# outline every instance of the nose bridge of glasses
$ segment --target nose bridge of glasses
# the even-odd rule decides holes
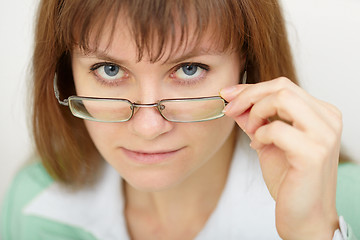
[[[156,107],[159,111],[160,109],[160,111],[164,109],[164,107],[161,103],[161,101],[160,101],[156,103],[141,104],[139,103],[134,103],[132,104],[134,108],[149,108]]]
[[[162,102],[160,100],[159,102],[153,103],[141,104],[143,103],[132,103],[131,109],[132,107],[133,114],[137,113],[137,111],[141,108],[154,108],[154,106],[163,118],[165,117],[161,114],[162,110],[166,107],[160,103]]]
[[[146,108],[152,107],[156,107],[160,104],[158,103],[151,103],[147,104],[133,103],[133,106],[137,108],[145,107]]]

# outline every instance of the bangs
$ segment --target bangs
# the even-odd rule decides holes
[[[165,49],[170,49],[170,55],[183,47],[187,48],[190,41],[194,49],[205,36],[211,41],[211,46],[222,52],[229,51],[240,51],[244,44],[245,26],[239,1],[233,0],[119,0],[70,0],[63,2],[59,9],[58,28],[58,35],[59,43],[70,53],[75,45],[86,52],[96,51],[105,29],[110,31],[109,46],[114,39],[114,32],[125,28],[129,29],[137,49],[137,60],[140,61],[146,53],[152,63],[158,61],[164,56]]]

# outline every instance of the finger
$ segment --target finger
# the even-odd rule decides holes
[[[247,87],[250,85],[248,84],[236,84],[238,85],[231,86],[220,90],[219,95],[227,101],[229,102],[231,101],[238,96],[238,94],[242,91]]]
[[[246,124],[248,120],[249,116],[249,114],[250,110],[245,111],[243,114],[242,114],[238,116],[237,115],[234,119],[240,128],[248,135],[251,140],[252,140],[253,136],[253,134],[250,134],[246,132],[245,127]]]
[[[316,99],[317,104],[313,104],[314,107],[318,107],[316,112],[321,116],[328,126],[332,128],[333,131],[337,132],[341,132],[342,130],[342,114],[338,108],[337,108],[333,105],[323,101]]]
[[[311,138],[306,134],[284,122],[277,120],[261,127],[257,130],[252,138],[262,144],[262,148],[256,150],[258,153],[260,159],[267,159],[267,154],[266,149],[270,146],[274,145],[283,151],[289,164],[299,170],[322,168],[326,163],[331,164],[328,166],[337,166],[337,158],[333,158],[330,155],[338,155],[340,143],[333,145],[329,145],[325,142],[319,142]],[[328,160],[332,159],[332,161]]]
[[[328,111],[329,109],[329,114],[331,111],[331,113],[335,115],[333,116],[341,117],[342,115],[342,114],[339,109],[335,106],[329,103],[319,100],[318,99],[319,104],[320,104],[326,108]]]
[[[231,117],[240,116],[245,111],[258,101],[277,90],[288,89],[292,91],[298,96],[304,100],[308,107],[313,108],[313,113],[317,114],[319,118],[324,119],[322,124],[332,128],[332,130],[338,133],[342,131],[342,117],[340,111],[332,105],[317,99],[310,95],[286,78],[281,77],[277,79],[256,84],[245,84],[237,85],[233,89],[233,93],[229,95],[224,94],[223,98],[228,98],[228,101],[231,101],[225,109],[225,114]],[[247,130],[242,123],[238,125],[245,131]],[[267,122],[264,120],[257,125],[259,126]]]
[[[282,121],[276,120],[259,128],[253,136],[254,140],[258,142],[261,147],[256,149],[259,154],[260,159],[261,157],[262,151],[266,146],[270,145],[274,145],[280,149],[285,152],[288,157],[289,164],[298,168],[304,163],[302,162],[311,159],[307,157],[302,157],[307,154],[311,151],[311,139],[307,138],[305,134],[299,130],[286,123]]]
[[[268,96],[258,102],[252,107],[246,127],[247,132],[252,133],[258,128],[264,124],[264,121],[274,116],[279,116],[280,118],[293,124],[293,126],[301,130],[305,131],[314,130],[314,126],[318,127],[324,124],[323,119],[319,118],[318,114],[314,111],[312,107],[309,107],[306,101],[299,97],[295,93],[290,90],[286,89],[282,89],[276,93]]]
[[[246,124],[248,121],[249,116],[250,112],[250,109],[246,111],[242,113],[242,114],[235,117],[234,118],[234,119],[239,126],[240,128],[246,132],[245,126],[246,128]]]
[[[242,87],[241,90],[234,94],[233,98],[225,99],[229,101],[229,104],[226,106],[225,111],[228,116],[234,116],[239,115],[243,112],[249,108],[254,104],[265,97],[275,92],[277,92],[283,89],[292,89],[296,94],[305,98],[307,93],[300,88],[289,80],[285,78],[278,78],[270,81],[247,85]]]

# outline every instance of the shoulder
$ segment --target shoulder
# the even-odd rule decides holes
[[[352,163],[341,163],[343,164],[339,164],[338,171],[339,174],[337,175],[341,176],[341,179],[350,179],[353,181],[355,181],[360,182],[360,174],[359,176],[360,170],[360,164]]]
[[[21,226],[24,220],[22,212],[23,208],[38,194],[49,185],[51,184],[52,180],[40,162],[36,162],[26,166],[21,169],[15,176],[5,197],[2,208],[1,217],[1,227],[2,237],[5,239],[11,239],[15,238],[14,235],[19,236],[19,232],[16,226]]]
[[[5,214],[12,210],[19,209],[31,201],[32,199],[53,182],[53,180],[48,174],[43,166],[40,162],[36,162],[22,168],[15,176],[12,182],[5,198],[3,209],[3,214]]]
[[[336,203],[338,214],[344,216],[346,222],[350,225],[354,232],[357,237],[360,237],[360,165],[352,163],[345,163],[339,165],[338,171],[337,190],[337,199]]]
[[[23,167],[15,176],[5,197],[2,208],[0,227],[1,237],[8,240],[17,239],[50,239],[48,238],[54,239],[54,236],[59,236],[55,239],[73,239],[70,234],[75,232],[70,227],[53,221],[35,216],[28,216],[24,214],[24,210],[28,204],[32,202],[35,198],[51,185],[54,181],[40,162],[36,162]],[[90,238],[79,238],[82,239],[92,239]]]
[[[11,184],[6,196],[4,204],[5,211],[6,213],[6,209],[12,209],[15,207],[23,206],[30,202],[34,197],[51,184],[53,180],[48,174],[43,166],[40,162],[36,162],[22,168],[15,176]]]
[[[338,188],[338,192],[341,193],[346,194],[344,193],[351,194],[352,197],[360,198],[360,166],[359,164],[351,163],[344,163],[339,165],[338,170],[338,178],[337,182]],[[347,191],[351,189],[351,192]]]
[[[19,170],[14,179],[10,187],[10,192],[16,192],[23,195],[23,197],[28,196],[32,196],[31,192],[32,193],[36,194],[36,192],[45,188],[51,184],[53,180],[47,172],[41,162],[35,162],[25,166]],[[24,192],[25,188],[29,190]],[[18,191],[21,190],[21,192]]]

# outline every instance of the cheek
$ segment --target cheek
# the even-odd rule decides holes
[[[205,122],[202,124],[198,124],[200,125],[193,128],[195,129],[190,130],[193,136],[192,138],[194,143],[195,148],[194,151],[197,152],[201,151],[204,154],[210,157],[223,146],[224,143],[228,138],[230,134],[234,128],[235,122],[231,119],[227,117],[224,117],[213,121]]]
[[[119,130],[119,128],[122,128],[122,125],[117,123],[104,123],[84,120],[87,129],[91,138],[98,150],[105,159],[106,159],[109,154],[109,151],[115,146],[122,134],[118,134]]]

